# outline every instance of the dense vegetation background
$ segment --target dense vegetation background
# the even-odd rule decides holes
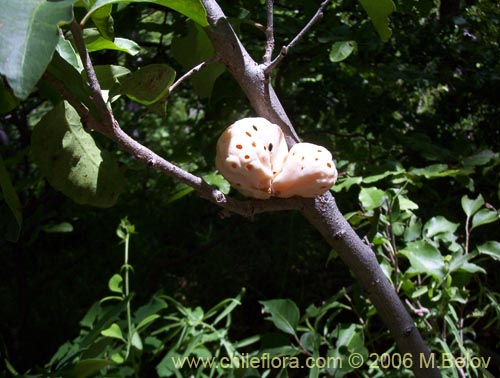
[[[381,323],[373,316],[346,267],[333,255],[318,233],[296,212],[260,214],[249,220],[235,215],[222,219],[219,209],[176,182],[140,164],[103,137],[94,135],[99,144],[114,152],[127,180],[116,206],[104,209],[76,204],[48,184],[33,161],[30,150],[33,127],[55,102],[48,84],[42,80],[30,97],[12,109],[4,108],[0,120],[0,154],[22,204],[23,224],[17,241],[0,240],[0,355],[19,372],[46,365],[62,344],[79,336],[82,318],[95,302],[109,294],[108,281],[123,265],[123,247],[115,231],[125,217],[136,228],[129,245],[130,281],[134,309],[140,307],[161,291],[189,308],[208,308],[247,289],[241,304],[234,310],[228,338],[236,340],[273,331],[273,325],[264,318],[259,301],[287,297],[296,303],[302,314],[309,305],[321,306],[344,287],[349,292],[338,300],[371,320],[363,338],[370,351],[384,351],[392,345]],[[498,222],[486,222],[469,234],[462,197],[485,199],[480,206],[494,213],[500,206],[500,108],[498,98],[500,83],[500,5],[494,0],[441,1],[396,1],[397,11],[390,16],[391,37],[383,43],[358,1],[338,0],[327,8],[324,17],[278,67],[274,75],[274,86],[301,139],[326,146],[332,152],[342,176],[334,192],[340,207],[360,234],[382,251],[385,238],[394,237],[394,245],[404,249],[413,240],[406,231],[439,216],[458,226],[447,226],[446,237],[436,242],[443,256],[452,254],[444,247],[454,243],[464,248],[466,238],[471,247],[499,239]],[[165,115],[122,96],[112,106],[123,130],[167,159],[200,176],[214,175],[215,142],[223,129],[236,120],[254,114],[242,92],[228,73],[215,67],[213,89],[208,75],[198,81],[187,81],[169,97]],[[111,49],[91,53],[94,65],[121,64],[132,70],[153,63],[167,63],[181,74],[198,62],[188,60],[194,46],[189,39],[194,27],[181,14],[153,4],[115,5],[113,14],[115,36],[134,40],[142,49],[134,56]],[[471,348],[494,358],[489,371],[498,376],[500,332],[500,285],[496,275],[499,265],[498,243],[486,258],[481,258],[463,281],[455,276],[453,284],[464,300],[420,299],[431,314],[411,314],[422,319],[446,314],[450,303],[460,304],[460,317],[470,329],[465,338],[473,341]],[[266,24],[266,8],[262,0],[219,1],[253,58],[262,57],[265,35],[254,23]],[[318,2],[286,0],[275,3],[275,35],[278,47],[293,38],[317,10]],[[386,220],[395,209],[384,201],[400,194],[414,205],[405,202],[408,216],[389,224],[402,232],[388,230]],[[339,41],[354,41],[356,48],[344,61],[332,62],[332,45]],[[0,200],[0,226],[6,236],[11,215],[6,203]],[[433,328],[425,339],[433,345],[437,334],[445,335],[447,330]],[[343,311],[334,322],[353,322],[353,312]],[[401,298],[411,298],[415,288],[400,287]],[[409,261],[401,257],[401,273],[408,269]],[[80,20],[86,9],[75,7],[76,18]],[[422,287],[437,288],[423,278]],[[478,311],[473,320],[465,316]],[[157,365],[163,355],[152,358]]]

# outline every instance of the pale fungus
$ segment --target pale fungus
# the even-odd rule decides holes
[[[239,191],[244,195],[261,199],[267,199],[273,196],[288,198],[293,196],[312,197],[325,193],[335,182],[337,178],[337,172],[330,152],[323,147],[309,143],[296,143],[289,152],[281,128],[265,119],[256,117],[239,120],[227,128],[220,137],[217,143],[216,160],[216,167],[223,176]]]

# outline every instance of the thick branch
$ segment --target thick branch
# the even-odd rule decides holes
[[[332,196],[329,192],[305,204],[302,213],[318,230],[356,276],[383,320],[395,339],[401,353],[410,353],[413,357],[413,369],[417,378],[439,377],[441,373],[435,368],[427,368],[421,365],[420,357],[428,357],[430,353],[414,323],[381,269],[372,250],[359,238],[339,211]],[[285,131],[290,138],[293,128],[270,84],[265,85],[265,67],[258,66],[249,56],[227,21],[224,14],[215,0],[202,0],[206,10],[211,29],[209,35],[222,62],[234,77],[248,97],[257,114],[281,126],[286,125]],[[326,1],[321,4],[326,6]]]

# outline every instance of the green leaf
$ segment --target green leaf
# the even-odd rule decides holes
[[[492,160],[498,157],[499,154],[494,152],[490,150],[485,150],[477,153],[465,159],[464,159],[463,163],[464,167],[469,167],[482,166],[487,164]]]
[[[412,210],[416,210],[420,207],[416,203],[410,200],[406,197],[402,196],[398,196],[398,200],[401,212],[402,211]]]
[[[187,36],[173,39],[171,50],[173,56],[182,66],[186,71],[201,63],[208,60],[214,56],[215,51],[204,29],[193,22],[189,22]],[[219,63],[212,63],[190,77],[195,91],[201,98],[205,98],[211,95],[214,84],[216,80],[225,70],[223,65]]]
[[[471,224],[471,230],[485,224],[491,223],[497,221],[499,218],[499,214],[495,211],[484,208],[480,210],[473,216]]]
[[[131,40],[122,38],[115,38],[111,41],[102,37],[97,29],[90,28],[86,28],[84,31],[84,39],[88,52],[94,52],[102,50],[115,50],[124,52],[132,56],[137,55],[141,49],[139,45],[135,42]]]
[[[42,230],[47,233],[68,233],[73,232],[74,229],[72,224],[68,222],[63,222],[59,223],[51,223],[42,227]]]
[[[123,341],[125,341],[121,330],[117,323],[112,323],[110,327],[106,329],[101,331],[102,335],[107,337],[119,339]]]
[[[114,363],[110,360],[100,359],[86,359],[77,362],[74,366],[66,371],[61,372],[61,376],[72,378],[86,378],[94,376],[102,369]]]
[[[109,90],[122,81],[123,81],[126,76],[130,74],[130,70],[125,67],[113,65],[98,65],[93,67],[102,90]]]
[[[120,92],[127,95],[131,99],[145,105],[150,105],[158,101],[167,95],[170,87],[174,81],[176,73],[171,67],[165,64],[152,64],[141,68],[130,75],[124,80],[120,89]]]
[[[208,26],[205,9],[199,0],[97,0],[88,12],[90,13],[94,12],[101,7],[112,4],[121,3],[151,3],[167,7],[177,11],[182,14],[188,17],[203,27]]]
[[[363,180],[363,178],[361,177],[348,177],[332,187],[333,192],[339,192],[344,189],[348,191],[352,185],[356,185],[360,184]]]
[[[108,283],[108,288],[109,286],[110,291],[117,293],[123,293],[123,280],[122,276],[118,274],[114,274],[110,279]]]
[[[430,238],[436,235],[441,234],[446,234],[450,233],[452,234],[456,231],[459,226],[459,224],[448,221],[445,217],[441,216],[437,216],[432,218],[426,222],[423,228],[425,237]]]
[[[112,4],[105,6],[101,7],[92,13],[91,18],[93,22],[102,36],[106,39],[112,41],[114,40],[114,21],[111,15],[112,9]]]
[[[61,57],[59,53],[55,52],[52,60],[46,71],[55,78],[64,83],[67,87],[71,89],[72,94],[85,104],[89,108],[93,114],[98,114],[98,112],[93,101],[89,100],[92,98],[92,92],[88,84],[83,80],[79,71],[69,62]],[[49,81],[49,86],[53,83]]]
[[[229,182],[221,175],[217,173],[211,173],[202,177],[209,184],[216,187],[222,192],[225,194],[228,194],[231,188]]]
[[[387,41],[390,37],[392,33],[391,29],[389,27],[389,22],[388,18],[396,9],[396,8],[392,0],[359,0],[362,6],[365,10],[370,18],[382,41]]]
[[[12,217],[8,217],[5,233],[5,239],[14,242],[18,240],[22,224],[22,207],[18,196],[5,167],[2,156],[0,154],[0,187],[2,191],[3,199],[10,210]],[[8,220],[12,218],[12,221]]]
[[[21,99],[26,99],[33,89],[48,65],[59,39],[58,25],[71,22],[73,18],[73,0],[48,1],[42,0],[2,0],[0,16],[0,73],[5,76],[15,96]]]
[[[444,276],[444,269],[445,265],[441,254],[437,248],[423,240],[408,243],[406,247],[400,251],[401,254],[407,257],[410,262],[411,267],[409,272],[419,274],[429,274],[435,278],[435,279],[442,280]]]
[[[139,323],[135,329],[137,331],[138,331],[144,327],[151,323],[155,320],[161,317],[157,314],[151,314],[145,318]]]
[[[385,192],[375,187],[370,187],[368,188],[361,188],[359,195],[359,200],[366,211],[369,211],[379,207],[382,205],[385,194]]]
[[[271,314],[271,320],[277,328],[284,332],[288,334],[295,335],[296,333],[295,331],[298,325],[300,314],[299,310],[296,304],[292,301],[288,299],[275,299],[277,300],[261,301],[260,302],[264,307],[264,312]]]
[[[489,256],[495,260],[500,261],[500,242],[494,241],[489,241],[487,242],[482,244],[476,247],[481,254],[484,254]]]
[[[61,103],[52,110],[46,114],[33,130],[31,146],[33,158],[43,174],[54,188],[62,192],[77,203],[101,207],[109,207],[115,204],[120,193],[124,190],[125,180],[112,155],[108,152],[97,147],[91,135],[83,129],[78,114],[68,103]]]
[[[131,343],[131,345],[135,347],[137,350],[142,351],[143,349],[143,345],[142,340],[139,334],[140,333],[134,332],[132,336]]]
[[[475,199],[470,199],[465,195],[462,197],[461,202],[462,207],[467,217],[471,217],[473,215],[483,206],[485,202],[481,194]]]
[[[2,77],[0,77],[0,114],[5,114],[10,112],[18,106],[20,102],[11,92],[9,88],[6,86]]]
[[[351,55],[351,53],[356,49],[357,45],[355,41],[338,41],[333,44],[330,51],[329,58],[331,62],[336,63],[344,60]]]

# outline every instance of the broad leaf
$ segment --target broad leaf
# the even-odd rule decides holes
[[[112,323],[110,327],[106,329],[101,331],[101,334],[104,336],[119,339],[124,341],[124,338],[121,330],[117,323]]]
[[[468,218],[469,217],[470,217],[476,213],[484,204],[485,203],[483,198],[481,194],[475,199],[470,199],[466,196],[463,196],[461,200],[461,204],[464,211]]]
[[[124,179],[112,155],[97,147],[91,135],[83,129],[78,114],[68,103],[60,103],[57,107],[45,115],[35,127],[32,136],[32,153],[35,161],[43,174],[54,188],[62,192],[76,202],[101,207],[109,207],[113,205],[124,188]]]
[[[300,314],[299,310],[296,304],[292,301],[288,299],[275,299],[277,300],[261,301],[260,302],[264,307],[264,312],[271,314],[271,320],[277,328],[284,332],[288,334],[294,335],[299,322]]]
[[[448,221],[445,217],[441,216],[436,216],[427,221],[424,226],[424,233],[425,237],[430,238],[438,234],[442,234],[453,233],[456,231],[459,226],[459,224]]]
[[[182,66],[186,71],[192,68],[202,62],[208,60],[214,56],[215,51],[204,29],[191,21],[188,25],[188,34],[184,37],[173,39],[171,51],[173,56]],[[210,96],[216,79],[224,72],[224,68],[222,64],[218,63],[212,63],[191,76],[194,89],[199,96],[203,98]]]
[[[62,222],[60,223],[51,223],[47,225],[42,226],[42,230],[47,233],[68,233],[73,232],[74,229],[72,224],[67,222]]]
[[[445,265],[441,254],[437,248],[423,240],[408,243],[406,247],[400,251],[401,254],[407,257],[410,262],[411,268],[409,269],[409,273],[422,274],[429,274],[440,281],[444,276],[444,269]]]
[[[176,73],[171,67],[165,64],[152,64],[141,68],[130,75],[124,80],[120,89],[120,92],[127,95],[131,99],[145,105],[150,105],[158,101],[167,95],[170,87],[174,81]]]
[[[121,66],[111,65],[99,65],[94,67],[95,73],[100,85],[102,90],[109,90],[124,80],[126,76],[130,74],[130,70],[126,68]]]
[[[111,15],[112,5],[109,5],[101,7],[91,14],[91,18],[94,24],[97,28],[102,36],[106,39],[112,41],[114,40],[114,21]]]
[[[113,292],[122,294],[123,292],[123,279],[121,275],[119,274],[114,274],[110,279],[108,283],[108,288]]]
[[[0,156],[0,186],[4,200],[10,211],[11,216],[7,216],[1,223],[5,223],[5,233],[4,237],[8,240],[14,242],[18,240],[22,224],[22,207],[14,187],[11,181],[3,161],[2,156]],[[0,202],[2,199],[0,196]]]
[[[114,50],[121,51],[133,56],[138,54],[141,48],[137,43],[131,40],[122,38],[116,38],[112,41],[105,38],[100,34],[98,30],[90,28],[86,28],[88,29],[84,29],[84,40],[88,51],[93,52],[103,50]]]
[[[330,51],[329,58],[331,62],[336,63],[344,60],[352,54],[357,45],[355,41],[340,41],[334,43]]]
[[[104,6],[119,3],[151,3],[170,8],[188,17],[203,27],[208,26],[208,23],[206,17],[206,12],[200,0],[97,0],[88,12],[92,13]]]
[[[499,218],[499,214],[495,211],[484,208],[480,210],[473,216],[471,224],[471,230],[485,224],[491,223],[497,221]]]
[[[13,91],[15,96],[21,99],[27,98],[44,72],[51,59],[59,39],[58,28],[59,24],[72,22],[74,0],[49,1],[43,0],[2,0],[0,16],[0,73],[4,75]]]
[[[375,187],[371,187],[367,188],[362,188],[359,194],[359,200],[365,210],[369,211],[379,207],[382,205],[385,192]]]
[[[481,254],[487,255],[494,259],[495,260],[500,261],[500,242],[494,241],[489,241],[477,247],[477,248]]]
[[[367,13],[371,20],[380,37],[383,41],[387,41],[390,37],[392,32],[389,26],[389,22],[388,18],[393,11],[397,10],[392,0],[359,0],[361,4]]]

